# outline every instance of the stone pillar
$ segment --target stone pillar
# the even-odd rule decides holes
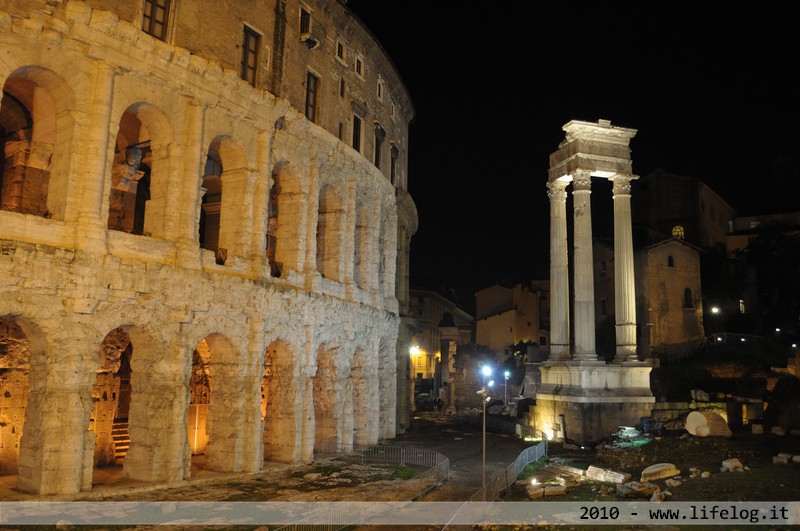
[[[636,307],[632,234],[630,200],[630,181],[636,177],[629,175],[618,175],[611,178],[613,185],[614,225],[614,254],[616,338],[616,346],[615,361],[619,362],[632,361],[638,361],[636,349]]]
[[[597,360],[595,344],[594,293],[593,284],[593,261],[590,189],[591,172],[584,170],[576,170],[573,175],[574,250],[574,311],[575,315],[574,334],[575,349],[574,354],[574,359],[582,361],[592,361]],[[551,322],[555,320],[551,314]]]
[[[111,105],[114,82],[114,71],[108,67],[98,67],[93,80],[90,109],[84,126],[77,128],[80,132],[76,135],[75,144],[82,153],[82,160],[73,162],[82,169],[77,172],[75,182],[81,189],[81,199],[77,215],[76,248],[92,252],[105,253],[105,235],[107,226],[108,208],[107,196],[110,189],[110,178],[106,178],[108,167],[108,160],[113,148],[113,141],[110,137]],[[118,124],[114,124],[112,130],[116,131]]]
[[[202,143],[205,121],[205,106],[194,100],[188,100],[185,109],[185,119],[187,124],[184,145],[182,152],[181,168],[178,173],[182,176],[179,194],[182,200],[178,207],[182,216],[176,228],[175,239],[177,250],[177,261],[180,267],[196,270],[200,268],[200,252],[198,240],[201,196],[201,183],[203,168],[203,154]]]
[[[568,251],[566,211],[566,181],[554,181],[547,184],[550,201],[550,257],[551,306],[550,317],[550,360],[561,360],[569,358],[569,296]]]

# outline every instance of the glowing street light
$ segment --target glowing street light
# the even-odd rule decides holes
[[[481,374],[483,375],[483,380],[485,386],[486,384],[486,379],[490,376],[491,376],[493,371],[491,366],[487,364],[484,364],[480,369]]]
[[[506,370],[505,372],[504,370],[504,405],[508,405],[507,390],[507,381],[510,375],[510,371]]]

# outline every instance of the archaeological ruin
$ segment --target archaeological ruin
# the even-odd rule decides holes
[[[408,353],[412,329],[408,315],[409,244],[417,228],[417,210],[407,191],[408,128],[415,111],[397,71],[374,37],[340,0],[297,0],[5,0],[0,7],[0,134],[4,164],[0,173],[0,475],[15,478],[17,489],[44,496],[90,491],[97,467],[122,466],[126,477],[159,485],[190,478],[193,456],[203,455],[207,469],[233,473],[261,471],[265,462],[308,462],[326,445],[373,444],[404,429],[408,421]]]
[[[536,386],[536,401],[531,418],[533,426],[548,437],[586,444],[603,439],[622,425],[636,425],[642,417],[649,416],[655,399],[650,388],[651,362],[639,359],[637,352],[637,329],[630,196],[630,182],[638,177],[632,173],[629,144],[636,130],[613,126],[606,119],[593,123],[574,120],[563,126],[567,136],[551,156],[547,187],[550,203],[550,348],[548,360],[540,365],[541,379]],[[611,180],[612,184],[613,208],[615,317],[616,321],[616,350],[614,359],[608,362],[599,359],[596,350],[592,244],[591,177]],[[572,186],[573,225],[572,250],[568,250],[567,189]],[[573,286],[569,281],[569,256],[572,256]]]

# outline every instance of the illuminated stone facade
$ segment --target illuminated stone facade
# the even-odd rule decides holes
[[[218,0],[9,0],[0,5],[0,128],[5,156],[0,191],[0,474],[16,476],[19,489],[40,494],[67,494],[91,489],[94,467],[121,463],[128,477],[158,484],[190,478],[192,454],[204,454],[206,468],[231,473],[261,471],[264,461],[309,462],[323,445],[369,444],[394,436],[407,420],[408,351],[413,321],[408,316],[408,249],[417,227],[417,211],[407,192],[407,135],[414,111],[400,77],[378,43],[342,3],[330,0],[265,0],[246,2]]]
[[[605,119],[596,123],[572,121],[564,125],[565,138],[551,155],[547,188],[551,206],[550,324],[551,328],[549,358],[540,366],[541,380],[536,387],[536,403],[529,421],[532,426],[550,437],[582,444],[589,444],[608,437],[621,425],[633,425],[649,414],[655,399],[650,389],[651,362],[638,360],[637,349],[634,268],[630,203],[630,183],[634,178],[628,144],[637,131],[613,126]],[[614,308],[616,339],[613,361],[607,362],[599,359],[596,351],[594,272],[591,208],[591,177],[611,180],[614,223]],[[566,198],[571,186],[573,223],[572,253],[568,251]],[[571,268],[573,282],[570,290],[569,272]],[[568,255],[573,262],[569,268]]]

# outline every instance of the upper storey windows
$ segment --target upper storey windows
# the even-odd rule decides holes
[[[299,29],[301,34],[306,33],[311,33],[312,27],[312,20],[310,11],[304,5],[300,10]]]
[[[360,54],[356,54],[355,59],[355,74],[363,80],[365,76],[365,72],[364,59]]]
[[[317,122],[317,115],[319,92],[319,88],[320,80],[318,76],[309,71],[307,74],[306,95],[305,114],[308,119],[313,122]]]
[[[142,23],[142,30],[146,33],[161,40],[166,40],[170,13],[171,0],[144,0]]]
[[[245,25],[243,33],[241,67],[241,78],[248,82],[252,85],[256,86],[256,79],[258,60],[258,52],[260,44],[260,35],[254,30]]]

